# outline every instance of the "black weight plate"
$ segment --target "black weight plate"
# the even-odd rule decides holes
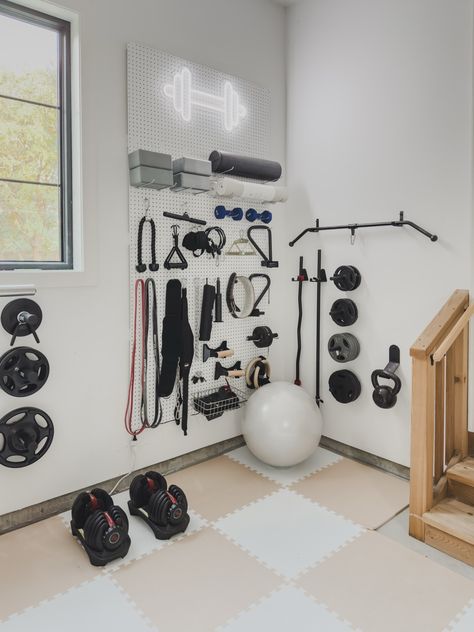
[[[328,342],[328,351],[333,360],[337,362],[343,363],[351,361],[358,357],[360,350],[360,346],[358,340],[353,334],[347,333],[338,333],[331,336]]]
[[[0,388],[7,393],[16,397],[23,397],[31,395],[40,390],[47,381],[49,374],[49,362],[44,354],[30,347],[25,346],[12,349],[8,351],[0,357]]]
[[[358,288],[361,282],[361,275],[359,271],[355,266],[348,265],[338,266],[334,274],[331,278],[338,289],[342,291],[352,291]]]
[[[0,464],[7,467],[16,468],[24,467],[32,464],[41,458],[48,450],[52,442],[54,434],[54,427],[51,419],[45,412],[37,408],[23,407],[12,411],[0,419]]]
[[[355,374],[347,370],[341,370],[333,373],[329,379],[329,390],[336,400],[341,403],[350,403],[356,400],[359,396],[361,392],[361,385],[359,380]]]
[[[358,310],[356,304],[350,299],[345,298],[343,299],[337,299],[333,304],[330,311],[331,319],[337,324],[342,327],[350,326],[356,322],[358,318]]]
[[[1,323],[3,327],[9,334],[13,334],[16,329],[16,335],[20,337],[28,335],[32,332],[26,324],[19,325],[18,320],[18,316],[22,311],[34,314],[37,318],[37,322],[33,329],[37,329],[40,325],[42,320],[42,311],[39,305],[33,300],[25,298],[19,298],[8,303],[3,309],[1,315]]]
[[[182,489],[175,485],[170,485],[169,489],[169,493],[175,498],[178,504],[182,509],[184,514],[188,509],[188,504],[186,496]]]

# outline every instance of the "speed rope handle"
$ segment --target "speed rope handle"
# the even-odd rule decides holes
[[[137,435],[144,430],[146,426],[142,423],[138,429],[133,429],[133,408],[134,400],[135,378],[136,357],[137,347],[138,309],[139,296],[141,299],[142,335],[142,344],[144,335],[144,308],[145,296],[144,292],[145,286],[143,279],[139,279],[135,281],[134,294],[134,311],[133,338],[130,367],[130,376],[128,392],[127,404],[124,421],[125,428],[128,434],[136,440]],[[143,384],[144,374],[144,367],[142,361],[141,374],[142,385]]]

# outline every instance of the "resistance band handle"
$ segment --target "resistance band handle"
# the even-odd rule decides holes
[[[235,378],[242,377],[245,375],[245,371],[241,369],[242,370],[229,370],[227,373],[227,377],[233,377]]]
[[[230,357],[234,355],[234,350],[230,349],[228,349],[221,351],[217,352],[217,358],[225,358]]]

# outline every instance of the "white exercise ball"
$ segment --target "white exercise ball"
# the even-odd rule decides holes
[[[303,461],[313,454],[320,441],[323,423],[321,413],[314,400],[302,387],[285,382],[272,382],[260,388],[251,395],[246,405],[242,425],[242,432],[249,449],[258,459],[270,465],[284,467],[295,465]]]

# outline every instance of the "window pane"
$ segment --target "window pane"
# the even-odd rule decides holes
[[[0,261],[61,261],[60,240],[60,231],[61,227],[60,216],[59,187],[9,183],[0,183]]]
[[[0,94],[56,105],[59,103],[58,92],[58,33],[49,29],[0,14]]]
[[[9,100],[0,97],[0,178],[23,180],[38,182],[59,183],[59,110]]]

